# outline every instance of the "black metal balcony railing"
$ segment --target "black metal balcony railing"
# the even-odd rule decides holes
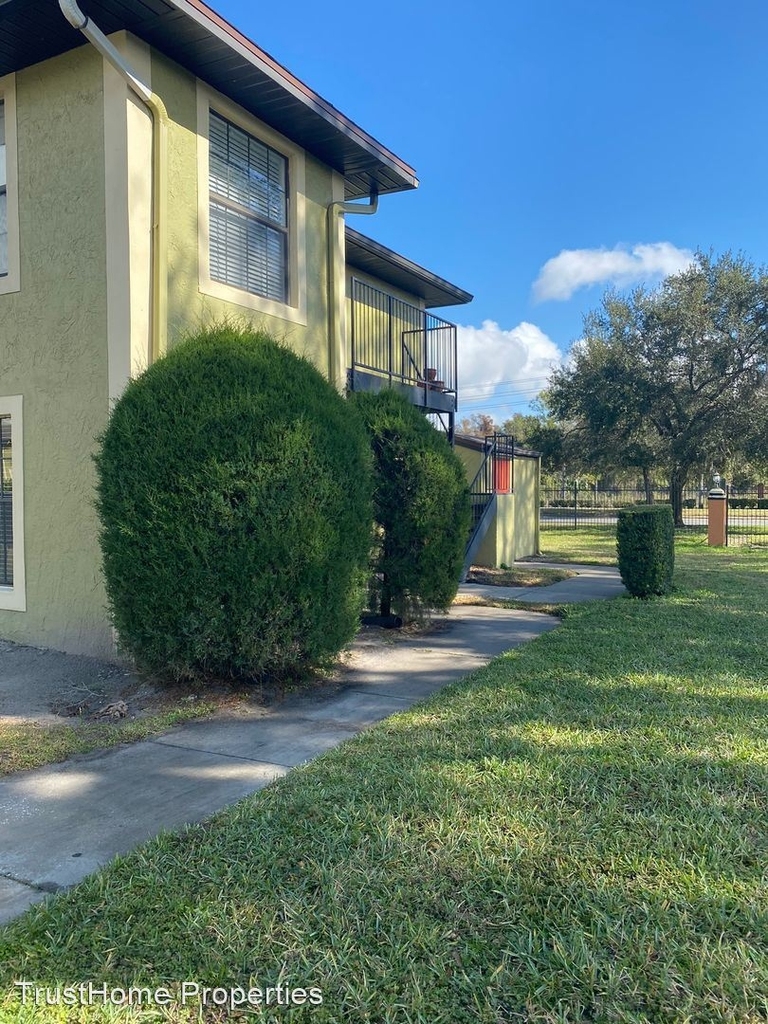
[[[427,311],[412,305],[353,277],[351,301],[351,355],[353,371],[362,371],[388,379],[390,384],[399,383],[417,388],[424,399],[418,402],[428,408],[455,410],[457,383],[457,347],[456,326]]]

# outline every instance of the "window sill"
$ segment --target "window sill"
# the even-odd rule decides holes
[[[15,274],[10,273],[0,278],[0,295],[16,293],[20,291],[20,282]]]
[[[0,611],[18,611],[22,612],[26,611],[26,600],[25,595],[20,587],[14,587],[0,586]]]
[[[240,306],[247,309],[303,326],[307,326],[307,316],[305,302],[295,306],[262,297],[227,284],[209,279],[200,279],[199,289],[202,294],[217,298]]]

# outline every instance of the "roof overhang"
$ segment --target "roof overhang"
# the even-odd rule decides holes
[[[484,439],[473,435],[463,434],[458,432],[454,434],[454,443],[461,447],[481,452],[488,450]],[[515,457],[536,459],[541,457],[541,453],[537,451],[519,446],[514,442],[513,452]]]
[[[80,0],[81,9],[108,35],[121,30],[129,31],[184,67],[345,177],[345,197],[351,199],[412,189],[419,185],[413,169],[268,55],[200,0]],[[83,45],[83,35],[68,24],[55,0],[4,0],[0,5],[0,77]]]
[[[347,226],[345,230],[346,240],[346,263],[350,266],[423,299],[426,308],[465,304],[472,301],[473,295],[443,279],[401,255]]]

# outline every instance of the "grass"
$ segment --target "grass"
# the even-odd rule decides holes
[[[1,1021],[116,1020],[113,1010],[21,1007],[13,991],[13,981],[164,985],[190,978],[207,985],[318,986],[324,1004],[258,1014],[257,1020],[401,1024],[622,1022],[626,1024],[698,1024],[711,1021],[756,1024],[768,1020],[768,731],[765,642],[768,619],[768,550],[709,550],[697,538],[685,538],[679,549],[675,593],[649,602],[623,599],[571,607],[560,628],[501,658],[408,712],[395,716],[206,823],[152,842],[29,913],[0,934]],[[157,1011],[120,1016],[119,1020],[237,1020],[235,1012],[175,1006],[166,1018]]]
[[[28,720],[0,720],[0,777],[21,771],[63,761],[73,756],[142,740],[162,733],[186,721],[213,714],[222,703],[221,696],[197,700],[185,694],[178,699],[170,696],[162,710],[145,715],[137,719],[112,721],[89,721],[75,717],[71,722],[56,723]],[[568,578],[573,574],[565,570],[549,569],[535,565],[529,569],[514,567],[506,570],[475,567],[470,571],[470,579],[475,582],[505,586],[545,586]],[[454,604],[482,604],[501,607],[515,607],[512,603],[459,596]],[[533,610],[549,610],[549,606],[536,606]],[[407,627],[404,633],[413,633]]]
[[[616,526],[591,526],[574,529],[560,529],[542,530],[540,534],[540,543],[542,554],[542,561],[571,562],[578,564],[601,564],[616,565]]]
[[[76,755],[140,740],[163,732],[188,720],[209,715],[216,709],[213,702],[203,699],[195,702],[149,714],[137,719],[114,722],[77,722],[73,724],[7,720],[0,722],[0,776],[62,761]]]

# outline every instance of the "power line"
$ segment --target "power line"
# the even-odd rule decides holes
[[[546,383],[542,384],[542,375],[489,382],[480,382],[467,386],[461,390],[476,390],[481,388],[492,387],[494,388],[521,385],[540,386],[545,387]]]
[[[460,400],[475,402],[512,400],[518,398],[534,400],[541,394],[541,391],[535,390],[519,390],[496,393],[484,394],[480,393],[474,394],[467,394],[460,391],[459,396]]]
[[[468,417],[475,414],[502,414],[506,411],[519,411],[530,406],[531,402],[511,402],[498,405],[476,405],[472,404],[459,407],[459,414],[463,417]]]

